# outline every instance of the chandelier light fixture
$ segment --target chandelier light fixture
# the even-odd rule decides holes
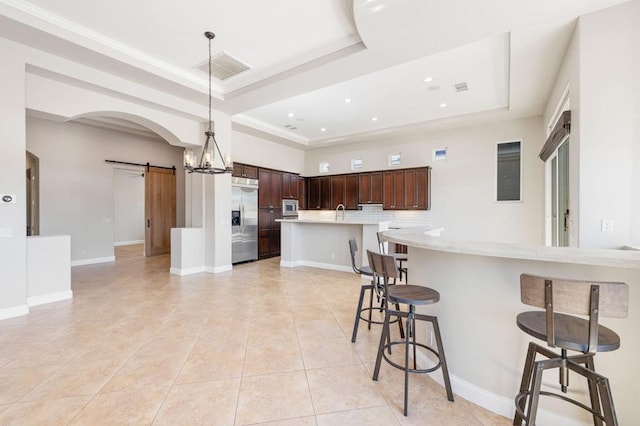
[[[206,31],[204,34],[208,40],[209,48],[209,72],[208,123],[208,127],[205,133],[206,139],[199,160],[191,149],[185,149],[184,156],[184,167],[189,173],[218,174],[231,173],[233,169],[231,159],[229,155],[223,156],[215,139],[215,134],[212,130],[211,108],[212,100],[211,90],[212,85],[211,81],[212,77],[212,66],[211,41],[216,35],[212,32]],[[216,151],[222,167],[216,167],[214,164],[216,157]],[[214,143],[210,148],[210,142]]]

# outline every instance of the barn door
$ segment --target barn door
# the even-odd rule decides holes
[[[146,220],[145,237],[145,256],[152,256],[170,253],[170,230],[176,226],[176,189],[175,170],[152,167],[147,167],[145,175],[145,216]]]

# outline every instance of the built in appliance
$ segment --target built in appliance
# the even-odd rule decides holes
[[[298,200],[293,200],[287,199],[282,201],[282,214],[283,218],[285,217],[290,218],[299,216],[298,215]]]
[[[232,238],[232,263],[237,263],[254,260],[258,259],[258,179],[235,178],[235,176],[232,180],[232,207],[231,216]]]

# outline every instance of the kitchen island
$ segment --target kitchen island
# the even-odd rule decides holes
[[[389,229],[390,222],[384,221],[313,219],[281,219],[281,266],[286,267],[308,266],[348,272],[352,270],[348,241],[352,237],[356,238],[358,249],[357,267],[368,263],[366,256],[366,250],[378,251],[377,232]]]
[[[516,320],[517,313],[535,309],[520,302],[519,275],[525,273],[563,278],[626,282],[630,287],[629,314],[625,319],[601,318],[600,323],[619,333],[622,347],[614,352],[596,354],[595,361],[597,371],[609,378],[620,424],[636,424],[640,415],[640,394],[636,388],[640,375],[637,359],[640,348],[640,334],[636,331],[640,320],[640,252],[636,251],[550,247],[482,242],[469,242],[425,235],[425,227],[385,231],[385,241],[408,245],[409,283],[430,286],[441,293],[440,303],[418,310],[439,317],[453,389],[457,394],[497,413],[511,417],[514,411],[513,398],[518,392],[528,342],[535,339],[517,329]],[[539,424],[593,424],[590,416],[570,404],[544,397],[538,416]],[[584,380],[572,374],[568,395],[588,401]],[[557,389],[558,374],[550,373],[542,380]],[[426,327],[417,331],[429,339],[431,330]],[[429,356],[422,353],[417,357],[428,364]],[[439,380],[440,376],[436,373],[432,378]]]

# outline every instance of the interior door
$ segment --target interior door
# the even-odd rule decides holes
[[[176,186],[175,171],[171,169],[148,167],[145,174],[145,216],[146,220],[145,237],[145,256],[152,256],[170,253],[170,238],[171,228],[176,227]]]
[[[569,241],[571,217],[571,213],[569,209],[569,139],[567,138],[558,148],[556,153],[552,155],[549,159],[551,170],[551,232],[551,245],[563,247],[569,246]]]

